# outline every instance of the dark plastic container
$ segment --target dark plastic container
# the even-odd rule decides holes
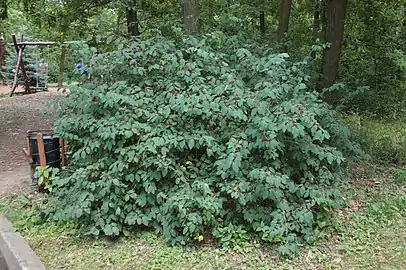
[[[32,179],[35,184],[39,180],[34,176],[36,168],[40,166],[40,159],[38,147],[37,134],[42,132],[43,137],[46,160],[48,166],[59,168],[61,167],[61,157],[60,144],[59,137],[53,134],[53,132],[49,130],[42,130],[38,131],[29,131],[28,134],[30,152],[33,162],[30,164],[31,168]]]

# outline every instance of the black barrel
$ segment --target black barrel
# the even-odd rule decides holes
[[[29,145],[31,157],[33,161],[30,165],[31,165],[31,169],[32,179],[35,184],[38,180],[34,175],[37,167],[41,166],[40,161],[40,157],[38,147],[37,134],[42,132],[43,137],[46,160],[48,166],[59,168],[61,167],[61,159],[60,144],[59,137],[55,135],[52,131],[48,130],[41,131],[29,131],[28,133]]]

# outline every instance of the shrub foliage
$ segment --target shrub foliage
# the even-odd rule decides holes
[[[173,41],[160,36],[144,40],[117,41],[117,50],[97,55],[93,60],[95,82],[71,88],[71,93],[60,107],[60,117],[56,124],[57,132],[68,140],[74,151],[67,174],[56,181],[46,212],[52,220],[75,220],[87,234],[115,236],[128,233],[135,228],[152,228],[164,234],[169,243],[185,243],[214,232],[226,238],[223,242],[230,242],[229,228],[238,228],[272,243],[281,243],[281,250],[289,254],[298,243],[311,240],[322,216],[341,202],[339,188],[344,177],[340,168],[344,160],[343,151],[354,151],[354,147],[348,138],[348,134],[334,113],[308,85],[307,62],[290,63],[287,54],[273,54],[256,45],[242,44],[238,38],[223,39],[221,35],[213,34],[198,39],[190,37]]]

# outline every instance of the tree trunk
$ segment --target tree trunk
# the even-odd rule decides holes
[[[8,1],[4,0],[3,0],[1,1],[0,2],[0,20],[6,20],[8,17]]]
[[[6,70],[6,65],[5,52],[6,48],[3,36],[1,34],[0,39],[0,58],[1,76],[2,84],[5,85],[6,85],[6,78],[5,74]]]
[[[64,45],[62,48],[59,65],[59,72],[58,83],[58,87],[62,87],[63,86],[64,78],[65,62],[67,53],[67,49]]]
[[[265,15],[264,11],[261,11],[260,16],[260,31],[262,35],[265,35]]]
[[[118,9],[117,13],[116,26],[116,32],[119,36],[121,33],[120,28],[121,30],[121,25],[122,19],[124,15],[124,13],[122,9]]]
[[[182,0],[181,2],[182,6],[183,22],[184,29],[186,33],[191,34],[195,34],[199,32],[199,1],[197,0]]]
[[[323,25],[325,36],[325,41],[332,45],[324,49],[323,56],[321,71],[321,75],[318,82],[316,87],[317,91],[321,92],[325,89],[333,85],[336,79],[338,72],[341,53],[341,48],[343,40],[344,35],[345,15],[347,4],[347,0],[327,0],[325,15],[325,25]],[[327,100],[331,102],[333,100]]]
[[[403,14],[402,29],[403,39],[406,40],[406,2],[403,6],[403,13],[404,15]]]
[[[315,7],[313,15],[313,31],[314,37],[315,39],[319,38],[320,27],[321,25],[321,20],[320,15],[321,11],[320,0],[315,0]],[[311,56],[314,60],[316,57],[316,51],[312,51],[311,54]]]
[[[281,41],[285,36],[288,30],[290,17],[292,5],[292,0],[280,0],[279,20],[278,30],[277,35],[279,41]]]
[[[128,34],[131,36],[137,36],[141,33],[139,33],[138,21],[138,17],[136,8],[136,4],[135,0],[127,0],[126,3],[126,14],[127,24]]]

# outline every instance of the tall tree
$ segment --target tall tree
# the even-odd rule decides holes
[[[260,3],[260,7],[261,9],[259,17],[260,29],[260,31],[261,35],[265,35],[266,28],[265,21],[265,1],[267,0],[261,0]]]
[[[195,34],[199,32],[199,14],[200,16],[199,7],[199,0],[181,0],[181,8],[182,6],[181,12],[183,16],[183,24],[185,32],[189,34]]]
[[[288,30],[290,17],[292,6],[292,0],[280,0],[279,18],[278,33],[277,31],[278,40],[281,41],[284,37]]]
[[[136,0],[126,0],[126,14],[127,24],[128,34],[131,36],[137,36],[141,33],[139,31],[138,18],[136,6]]]
[[[1,76],[1,80],[3,85],[6,85],[6,76],[5,78],[6,64],[5,58],[6,56],[6,48],[4,38],[2,33],[0,33],[0,58]]]
[[[265,35],[265,13],[266,12],[262,11],[260,13],[260,31],[262,35]]]
[[[323,32],[325,36],[325,42],[327,42],[331,45],[324,49],[321,70],[321,75],[317,84],[316,89],[320,92],[324,89],[331,86],[335,82],[338,72],[344,33],[345,17],[348,0],[326,0],[325,13],[325,17],[323,21]]]
[[[0,0],[0,19],[3,20],[4,20],[8,18],[8,4],[7,0]]]

